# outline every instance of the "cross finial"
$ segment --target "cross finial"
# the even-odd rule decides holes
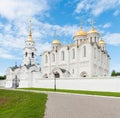
[[[83,22],[81,20],[80,23],[80,29],[82,29]]]
[[[58,35],[56,31],[55,33],[54,36],[57,40],[58,39]]]
[[[94,23],[95,23],[93,19],[91,21],[92,28],[94,28]]]
[[[17,60],[15,63],[15,66],[17,66]]]
[[[99,33],[101,40],[103,36],[103,34],[102,33],[100,35]]]

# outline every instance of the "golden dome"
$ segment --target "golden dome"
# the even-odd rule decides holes
[[[57,39],[53,41],[52,44],[60,44],[60,41]]]
[[[99,42],[99,44],[105,44],[105,41],[101,39]]]
[[[95,29],[94,28],[93,26],[92,28],[89,32],[88,30],[88,34],[94,33],[98,33],[99,32]]]
[[[83,30],[81,29],[75,33],[74,36],[74,37],[79,36],[87,36],[87,33]]]

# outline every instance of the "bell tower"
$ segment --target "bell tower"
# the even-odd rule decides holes
[[[30,28],[29,35],[26,41],[25,42],[25,46],[23,50],[23,65],[36,65],[36,52],[35,43],[32,38],[32,24],[30,19]]]

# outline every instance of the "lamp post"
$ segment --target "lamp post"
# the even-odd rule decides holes
[[[56,91],[56,77],[55,75],[54,82],[54,91]]]
[[[56,82],[57,78],[61,77],[60,76],[58,72],[57,71],[53,73],[54,75],[54,91],[58,90],[57,89],[56,85],[57,83]]]
[[[56,74],[58,73],[54,73],[54,91],[56,91]]]

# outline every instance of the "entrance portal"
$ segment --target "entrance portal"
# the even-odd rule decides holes
[[[81,72],[80,76],[83,77],[87,77],[87,73],[84,71],[85,72]]]

